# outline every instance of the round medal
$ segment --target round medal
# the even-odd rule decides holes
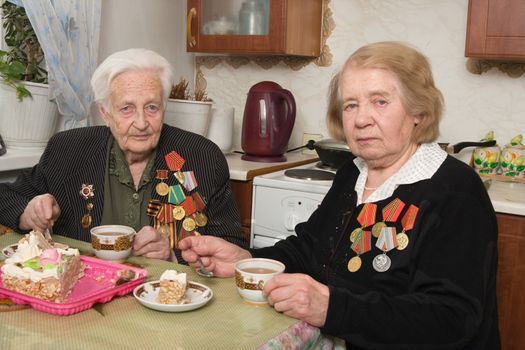
[[[362,260],[361,259],[358,255],[353,257],[349,260],[347,268],[348,268],[349,272],[355,272],[359,270],[362,264]]]
[[[183,184],[185,179],[183,173],[179,171],[178,171],[174,173],[174,175],[180,184]]]
[[[380,233],[382,229],[382,228],[386,227],[386,224],[383,222],[377,222],[372,228],[372,234],[375,238],[379,237]]]
[[[391,260],[387,255],[383,253],[376,256],[373,260],[372,264],[374,269],[378,272],[384,272],[388,270],[390,268],[391,264]]]
[[[195,221],[197,225],[197,226],[202,227],[206,225],[208,220],[206,215],[205,214],[201,212],[197,212],[195,215]]]
[[[408,246],[409,240],[409,239],[406,233],[404,232],[400,232],[402,233],[397,234],[396,238],[397,240],[397,249],[399,250],[403,250]]]
[[[357,228],[353,230],[350,235],[350,240],[353,244],[357,238],[360,233],[361,235],[362,230],[361,228]]]
[[[194,230],[196,226],[195,221],[191,218],[187,217],[183,222],[182,225],[185,231],[190,232]]]
[[[173,213],[173,217],[177,220],[182,220],[185,216],[186,214],[184,208],[181,206],[174,206],[172,211]]]
[[[164,196],[168,194],[169,192],[169,187],[166,183],[162,182],[161,182],[156,185],[156,191],[159,195]]]
[[[92,217],[88,214],[84,214],[81,219],[81,225],[83,228],[87,228],[91,225],[92,221]]]

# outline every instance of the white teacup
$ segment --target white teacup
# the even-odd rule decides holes
[[[235,265],[235,282],[239,293],[246,302],[257,304],[263,304],[267,303],[266,298],[262,296],[262,291],[266,282],[276,275],[285,271],[285,264],[275,260],[262,258],[251,258],[238,261]]]
[[[108,260],[124,260],[131,254],[134,236],[136,232],[132,227],[120,225],[102,225],[91,228],[91,242],[96,256],[101,259]]]

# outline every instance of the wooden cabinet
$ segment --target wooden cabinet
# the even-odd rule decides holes
[[[192,52],[270,55],[288,55],[316,57],[320,55],[321,47],[321,32],[323,5],[321,0],[187,0],[187,51]]]
[[[508,60],[516,60],[525,61],[525,2],[522,0],[469,0],[465,56],[485,59]]]
[[[525,217],[505,214],[498,214],[499,239],[498,239],[499,261],[497,279],[497,294],[498,300],[499,322],[502,346],[502,350],[525,349],[525,333],[522,328],[525,324]]]

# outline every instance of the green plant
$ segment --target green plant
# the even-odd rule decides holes
[[[19,81],[28,81],[40,83],[47,83],[47,72],[42,66],[44,59],[44,54],[29,20],[24,9],[6,1],[1,5],[4,33],[4,39],[9,49],[6,51],[0,50],[0,76],[8,86],[14,87],[17,97],[20,101],[21,99],[32,95]]]
[[[172,89],[169,98],[174,99],[186,100],[203,101],[212,101],[208,98],[204,89],[196,89],[194,94],[192,96],[189,92],[188,82],[183,78],[181,78],[180,82],[172,86]]]

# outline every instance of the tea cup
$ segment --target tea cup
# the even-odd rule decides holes
[[[262,258],[251,258],[238,261],[235,265],[235,281],[239,294],[246,302],[256,304],[267,304],[267,299],[263,296],[262,291],[266,283],[272,278],[285,271],[285,265],[277,260]]]
[[[121,225],[103,225],[94,227],[90,230],[91,234],[91,242],[96,256],[101,259],[108,260],[124,260],[131,254],[133,241],[136,232],[132,227]]]

